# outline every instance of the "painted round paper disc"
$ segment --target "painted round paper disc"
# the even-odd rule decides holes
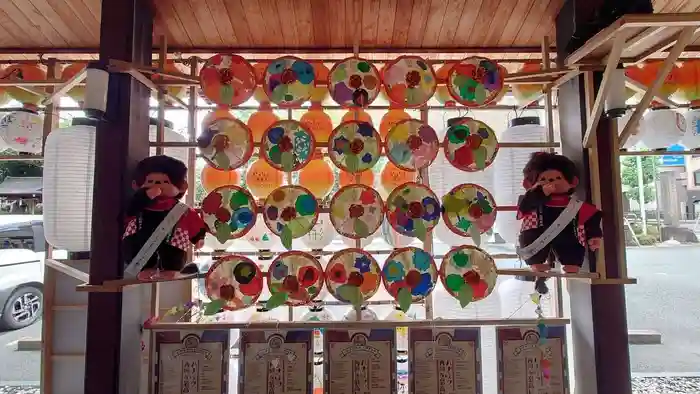
[[[496,220],[497,212],[495,200],[488,190],[476,184],[462,184],[455,187],[442,198],[443,213],[442,216],[446,224],[453,232],[462,236],[469,237],[474,226],[482,234],[491,229]]]
[[[243,236],[251,230],[255,224],[257,216],[257,206],[256,201],[252,195],[246,190],[238,186],[232,185],[228,185],[216,189],[209,193],[202,201],[202,215],[203,219],[209,228],[210,233],[215,236],[220,243],[224,243],[228,240],[238,238]]]
[[[413,182],[409,182],[398,186],[392,191],[387,200],[387,218],[390,224],[398,233],[412,237],[420,237],[433,229],[439,221],[441,210],[439,200],[431,189],[424,185]]]
[[[502,70],[497,63],[488,59],[480,57],[470,57],[461,61],[453,66],[448,75],[447,82],[447,87],[452,97],[461,104],[468,107],[477,107],[486,105],[495,101],[501,94],[504,89],[504,80],[505,76]]]
[[[217,119],[206,125],[200,136],[197,139],[197,144],[201,154],[205,161],[213,167],[222,170],[233,170],[247,163],[252,155],[254,147],[252,133],[250,129],[242,122],[237,119],[230,117],[226,117]]]
[[[376,232],[382,224],[384,213],[384,204],[378,192],[372,188],[361,184],[353,184],[341,188],[333,197],[330,203],[331,221],[335,229],[343,236],[355,239],[359,239],[368,237]]]
[[[353,173],[358,173],[371,169],[378,161],[381,156],[381,139],[379,133],[374,129],[370,123],[359,121],[350,121],[342,123],[333,130],[329,139],[329,157],[337,167],[345,171]]]
[[[440,144],[437,134],[433,128],[427,124],[419,120],[413,119],[407,119],[400,122],[393,126],[387,135],[385,143],[388,159],[399,168],[405,171],[416,171],[429,166],[437,156],[440,148]]]
[[[217,54],[207,60],[200,72],[200,85],[204,96],[214,103],[220,105],[224,105],[230,107],[238,106],[251,98],[255,90],[256,84],[256,80],[254,68],[243,58],[239,56],[230,54]]]
[[[380,74],[376,67],[370,62],[364,59],[352,57],[343,60],[335,64],[329,73],[328,86],[330,94],[334,101],[340,105],[347,108],[358,107],[366,107],[375,100],[379,93],[381,84],[381,79]]]
[[[475,172],[483,170],[493,163],[498,152],[499,147],[496,135],[493,129],[483,122],[472,118],[463,118],[460,122],[449,127],[443,141],[443,146],[447,160],[455,167],[461,170],[469,172]]]
[[[466,291],[467,296],[471,295],[471,301],[478,301],[487,297],[495,288],[498,276],[497,273],[497,267],[493,258],[485,251],[477,247],[470,245],[464,245],[452,249],[444,257],[440,267],[440,277],[443,284],[448,293],[459,299],[461,293]]]
[[[378,264],[371,254],[361,249],[355,248],[348,248],[340,251],[334,254],[328,262],[325,274],[327,288],[332,295],[341,302],[355,303],[355,297],[359,294],[362,302],[371,298],[377,291],[380,285],[381,271]]]
[[[269,64],[265,72],[264,87],[266,93],[272,102],[281,107],[293,107],[298,106],[310,99],[315,83],[315,72],[311,63],[293,56],[285,56],[276,59]]]
[[[315,224],[318,218],[318,204],[316,199],[309,190],[303,187],[294,185],[286,185],[276,189],[266,198],[263,209],[263,217],[266,224],[273,233],[281,237],[285,237],[285,233],[292,238],[298,238],[309,232]]]
[[[302,168],[311,160],[315,147],[315,140],[313,134],[309,129],[299,122],[294,120],[282,120],[275,123],[266,130],[262,138],[261,153],[264,159],[274,168],[280,171],[289,172],[296,171]]]
[[[420,301],[432,292],[438,280],[438,271],[436,265],[432,256],[422,249],[415,247],[404,247],[396,250],[388,256],[382,271],[382,276],[385,287],[391,296],[398,300],[398,293],[401,288],[406,288],[410,290],[413,302]]]
[[[237,255],[229,255],[221,258],[212,265],[208,271],[205,278],[205,286],[207,295],[212,301],[221,299],[225,301],[223,308],[232,311],[242,309],[255,304],[263,289],[263,275],[260,269],[253,261],[246,257]]]
[[[428,62],[421,58],[416,56],[401,56],[396,59],[385,66],[383,70],[383,81],[386,88],[386,93],[391,101],[404,107],[417,107],[425,104],[433,95],[437,87],[436,77],[433,68]]]
[[[297,251],[291,251],[280,254],[277,258],[271,262],[267,277],[267,282],[268,288],[272,294],[282,291],[288,292],[287,304],[297,306],[306,304],[313,300],[319,294],[323,287],[324,283],[323,269],[318,260],[308,253]]]

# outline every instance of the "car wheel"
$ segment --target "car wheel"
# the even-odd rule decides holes
[[[32,286],[23,286],[16,289],[9,298],[3,310],[2,317],[0,320],[0,326],[6,329],[14,330],[29,326],[41,317],[43,309],[43,295],[41,290]]]

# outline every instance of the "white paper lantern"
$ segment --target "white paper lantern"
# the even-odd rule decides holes
[[[355,239],[340,235],[342,240],[344,245],[345,245],[349,248],[356,248],[357,246],[357,240]],[[360,242],[360,248],[364,248],[371,244],[373,241],[376,233],[374,234],[369,236],[369,237],[361,239]]]
[[[686,122],[684,116],[680,113],[674,110],[668,109],[652,109],[644,115],[641,125],[641,140],[648,149],[664,149],[670,146],[681,142],[686,132]]]
[[[481,186],[493,193],[494,189],[494,167],[489,165],[484,171],[474,172],[468,172],[457,170],[446,158],[443,150],[441,149],[432,165],[428,169],[430,183],[430,187],[440,199],[456,186],[466,183],[473,183]],[[448,128],[443,128],[438,134],[438,139],[443,139]],[[456,121],[458,117],[449,121]],[[503,151],[501,150],[498,155]]]
[[[417,238],[410,237],[399,233],[394,230],[391,226],[389,222],[385,219],[382,224],[380,229],[383,240],[394,249],[399,248],[406,247],[410,245]]]
[[[510,148],[500,150],[493,166],[495,175],[493,194],[498,206],[512,206],[517,205],[518,197],[525,192],[522,185],[523,177],[522,171],[534,152],[543,151],[544,149]],[[527,142],[546,141],[548,133],[546,127],[539,124],[540,120],[536,117],[513,118],[510,127],[503,132],[499,140],[505,142]],[[496,219],[495,229],[504,240],[514,244],[517,240],[518,230],[520,226],[514,215],[511,215],[507,212],[499,212]]]
[[[173,130],[173,126],[172,122],[166,120],[164,130],[164,142],[187,142],[187,137]],[[188,155],[189,149],[184,147],[167,147],[163,149],[163,154],[178,159],[187,165],[188,161]],[[157,134],[158,128],[157,123],[157,119],[151,118],[150,120],[149,135],[149,141],[153,142],[157,142]],[[150,156],[156,155],[156,147],[150,147]]]
[[[686,148],[691,149],[700,148],[700,109],[694,108],[685,113],[686,127],[686,132],[681,142]]]
[[[235,240],[231,239],[222,244],[216,238],[216,237],[211,234],[207,233],[204,240],[204,244],[203,251],[219,251],[226,250],[234,244]]]
[[[265,224],[261,217],[259,216],[251,230],[242,238],[250,243],[255,248],[258,250],[271,250],[279,244],[279,237],[273,234]]]
[[[44,152],[43,193],[43,214],[45,238],[49,244],[58,249],[64,249],[70,252],[90,251],[93,189],[94,177],[96,128],[90,125],[86,119],[74,119],[73,126],[52,131],[47,137]]]
[[[337,234],[327,213],[321,213],[314,227],[310,231],[301,238],[302,243],[312,250],[321,250],[331,244],[335,238]]]
[[[107,70],[107,65],[103,62],[89,62],[86,68],[86,85],[83,107],[87,117],[94,119],[102,119],[106,111],[108,87],[109,83],[109,73]]]
[[[363,305],[360,312],[361,320],[366,321],[375,321],[379,320],[379,319],[376,313],[367,307],[368,306]],[[355,308],[352,308],[344,315],[343,320],[348,321],[357,321],[357,314]]]
[[[639,123],[630,135],[625,143],[622,148],[630,150],[633,149],[641,149],[644,145],[641,141],[641,128]],[[618,119],[618,135],[620,135],[629,121],[633,113],[631,112]]]
[[[446,225],[444,221],[440,221],[435,227],[433,231],[438,240],[450,247],[461,245],[475,245],[471,237],[465,237],[455,233]],[[485,243],[486,234],[482,235],[482,243]]]
[[[42,148],[43,128],[43,118],[35,112],[23,109],[18,111],[12,112],[4,116],[0,121],[0,137],[5,145],[14,150],[24,153],[37,154],[41,153]]]

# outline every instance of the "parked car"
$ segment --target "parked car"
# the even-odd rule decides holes
[[[0,225],[0,329],[11,330],[22,328],[31,325],[41,317],[43,310],[43,291],[45,239],[43,234],[43,220],[26,220],[22,222]]]

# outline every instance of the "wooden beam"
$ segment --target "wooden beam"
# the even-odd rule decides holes
[[[523,110],[527,108],[530,108],[532,104],[539,102],[539,100],[546,96],[547,92],[550,92],[572,79],[579,75],[581,71],[577,68],[571,70],[558,78],[553,82],[545,86],[539,94],[527,103],[519,106],[518,110]]]
[[[583,143],[584,147],[588,147],[594,135],[601,115],[604,107],[604,103],[609,89],[610,83],[613,73],[617,68],[619,59],[625,44],[626,37],[621,34],[616,36],[607,61],[606,67],[600,87],[592,110],[589,114],[587,121],[587,128],[583,138]]]
[[[83,282],[89,282],[89,274],[83,271],[61,262],[57,260],[49,259],[45,259],[45,265],[50,268],[60,272]]]
[[[632,63],[637,64],[645,61],[661,52],[666,51],[674,45],[676,44],[682,32],[682,29],[671,36],[667,39],[656,44],[634,58]],[[695,42],[700,36],[700,28],[696,28],[695,31],[694,36],[691,42]]]
[[[554,117],[552,103],[552,93],[550,89],[549,91],[545,92],[545,110],[548,134],[547,142],[551,143],[554,142]],[[550,49],[549,36],[544,36],[542,43],[542,69],[545,71],[549,71],[551,66],[550,61],[550,56],[549,47]],[[554,152],[553,147],[549,151]]]
[[[639,93],[645,94],[647,90],[645,86],[638,82],[628,77],[624,77],[627,78],[625,82],[627,87]],[[668,106],[676,108],[680,107],[680,104],[676,103],[666,96],[665,96],[660,93],[654,94],[654,100],[658,101],[658,102]]]
[[[654,81],[648,89],[642,99],[637,105],[631,117],[620,135],[619,145],[624,146],[627,140],[643,115],[644,111],[649,107],[656,93],[660,88],[673,67],[677,59],[683,51],[686,45],[690,43],[696,29],[692,27],[686,27],[683,30],[676,43],[665,60]],[[602,91],[604,86],[600,86]]]
[[[51,104],[54,100],[63,96],[70,90],[82,82],[86,78],[87,74],[87,70],[83,69],[68,80],[52,93],[49,96],[42,100],[41,105],[45,106]]]
[[[570,71],[570,68],[563,68],[545,69],[543,68],[542,70],[530,72],[524,72],[509,74],[505,77],[504,82],[510,83],[520,81],[528,81],[533,78],[542,77],[553,77],[561,75],[566,73]],[[550,81],[554,78],[548,78]],[[543,64],[545,61],[543,58]]]

